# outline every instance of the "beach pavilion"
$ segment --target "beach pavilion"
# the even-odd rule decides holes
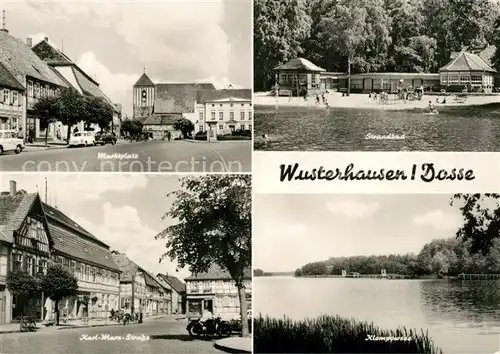
[[[449,91],[462,90],[466,87],[469,91],[474,90],[480,90],[486,92],[491,92],[494,85],[494,78],[496,71],[482,58],[479,55],[463,50],[447,64],[439,70],[440,76],[440,83],[441,87],[445,88]]]
[[[319,94],[321,90],[321,83],[320,74],[327,71],[326,70],[317,66],[308,60],[303,58],[295,58],[282,65],[279,66],[274,69],[276,76],[276,83],[278,87],[278,94],[287,96],[291,94],[295,96]]]

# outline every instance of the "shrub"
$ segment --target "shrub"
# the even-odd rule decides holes
[[[274,319],[260,316],[254,320],[254,353],[413,353],[442,354],[441,350],[436,347],[426,333],[408,329],[401,327],[395,330],[382,330],[371,323],[324,315],[314,319],[306,319],[302,321],[294,321],[288,318]],[[405,341],[401,340],[397,341],[367,340],[368,336],[400,338],[409,338]]]
[[[237,130],[232,133],[233,136],[246,136],[250,137],[252,136],[252,132],[249,130]]]

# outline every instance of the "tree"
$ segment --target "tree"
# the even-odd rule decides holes
[[[24,316],[24,309],[23,305],[32,297],[37,295],[40,291],[40,287],[37,279],[30,275],[26,272],[21,270],[14,270],[7,273],[6,284],[7,289],[11,292],[13,296],[17,298],[16,302],[21,308],[21,316]]]
[[[59,118],[59,112],[58,97],[40,97],[33,107],[33,113],[35,117],[39,119],[41,129],[45,129],[45,146],[49,145],[48,144],[48,129],[51,123],[56,122]]]
[[[132,120],[126,119],[128,120],[123,121],[121,125],[121,129],[124,133],[129,135],[130,136],[136,136],[142,134],[143,127],[142,123],[136,120]]]
[[[484,255],[488,254],[493,245],[495,239],[500,238],[500,194],[456,194],[449,203],[453,206],[456,203],[461,203],[460,210],[465,220],[464,224],[459,229],[456,234],[457,239],[464,241],[471,241],[470,251],[474,254],[480,252]]]
[[[283,63],[296,57],[303,52],[302,42],[308,38],[311,26],[311,19],[306,10],[306,2],[303,0],[254,0],[254,90],[268,90],[274,83],[275,78],[274,73],[274,68]]]
[[[494,55],[492,59],[492,66],[498,71],[496,72],[500,72],[500,15],[495,22],[494,27],[494,32],[493,43],[491,44],[495,45],[496,49]]]
[[[68,142],[71,135],[71,130],[72,126],[83,120],[86,116],[85,108],[84,99],[74,88],[64,89],[58,101],[59,105],[59,119],[62,123],[68,127],[67,136]]]
[[[253,274],[255,276],[263,276],[265,274],[263,270],[259,269],[254,269]]]
[[[41,277],[41,288],[45,295],[55,302],[56,320],[56,325],[59,325],[59,301],[68,296],[74,296],[77,294],[78,286],[78,282],[75,276],[65,269],[59,264],[49,265],[46,274]]]
[[[162,231],[155,238],[167,239],[167,251],[161,256],[160,261],[167,257],[178,262],[180,268],[188,266],[190,271],[195,274],[207,271],[213,262],[227,271],[234,281],[238,290],[242,325],[242,336],[248,336],[249,330],[248,326],[246,297],[244,280],[246,271],[251,268],[251,178],[247,175],[208,175],[201,177],[185,177],[181,179],[181,188],[169,194],[175,198],[169,210],[162,218],[175,220],[175,224]]]
[[[185,118],[180,118],[173,123],[173,127],[174,129],[182,132],[184,138],[188,138],[191,134],[194,129],[194,124],[189,120]]]
[[[104,130],[108,130],[113,119],[113,115],[114,111],[113,107],[109,104],[101,97],[88,96],[84,97],[86,113],[85,121],[88,126],[91,124],[97,124],[101,130],[101,132]]]

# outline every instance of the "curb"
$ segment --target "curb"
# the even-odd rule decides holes
[[[215,343],[214,344],[214,348],[226,352],[226,353],[230,353],[239,354],[239,353],[244,354],[252,353],[252,351],[248,351],[240,349],[233,348]]]

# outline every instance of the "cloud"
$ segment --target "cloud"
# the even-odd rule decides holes
[[[96,224],[84,218],[77,215],[70,216],[84,228],[115,250],[125,253],[129,258],[145,269],[155,274],[160,272],[175,275],[175,272],[177,264],[167,259],[159,263],[160,256],[166,251],[165,242],[162,240],[155,240],[154,238],[160,230],[155,230],[151,228],[143,223],[136,208],[129,205],[115,207],[108,203],[102,204],[103,220],[102,224]],[[176,274],[182,279],[190,275],[185,269]]]
[[[124,108],[126,113],[130,115],[132,114],[132,97],[131,90],[138,77],[137,75],[132,75],[121,73],[114,73],[108,68],[100,62],[93,52],[85,52],[75,63],[84,71],[98,82],[102,91],[115,103],[120,103]]]
[[[437,209],[421,214],[414,215],[412,219],[413,224],[423,227],[431,227],[437,230],[442,231],[455,230],[459,228],[462,221],[458,216],[452,214],[446,213],[439,209]]]
[[[364,203],[353,200],[342,200],[333,202],[330,201],[326,203],[326,206],[329,211],[335,214],[342,214],[349,218],[354,219],[358,219],[371,216],[379,209],[380,205],[376,202],[368,202]]]

